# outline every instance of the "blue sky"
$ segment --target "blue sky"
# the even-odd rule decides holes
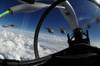
[[[21,26],[19,27],[21,28],[15,28],[18,29],[22,29],[30,31],[33,31],[33,33],[39,20],[41,16],[46,9],[47,8],[43,9],[34,13],[17,13],[12,15],[8,15],[0,19],[0,25],[4,25],[2,24],[6,25],[10,23],[17,25]],[[95,17],[100,14],[100,9],[95,5],[87,0],[69,0],[69,1],[73,7],[75,11],[79,21],[79,24],[82,24]],[[46,27],[70,27],[70,26],[66,21],[60,12],[59,9],[53,9],[49,14],[44,21],[43,25],[41,26]],[[0,6],[1,4],[0,9],[0,13],[4,12],[5,11],[9,8],[15,5],[21,4],[16,0],[0,0]],[[95,22],[91,24],[92,27],[91,28],[93,29],[89,30],[91,40],[99,41],[100,37],[100,25],[98,26],[96,26]],[[55,35],[60,35],[62,36],[59,30],[55,30]],[[43,29],[42,28],[41,32],[46,33],[47,33],[47,31]],[[66,31],[69,33],[71,33],[71,31]],[[83,29],[86,30],[86,28]],[[47,2],[50,3],[52,2]],[[47,3],[46,1],[45,3]]]

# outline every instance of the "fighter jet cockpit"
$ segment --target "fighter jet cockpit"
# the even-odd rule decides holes
[[[100,64],[100,0],[0,0],[0,47],[0,66],[75,66],[73,65],[80,66],[99,66]]]

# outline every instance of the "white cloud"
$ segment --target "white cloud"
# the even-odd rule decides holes
[[[43,55],[41,55],[41,51],[44,53],[47,51],[48,52],[44,55],[48,55],[50,53],[51,54],[52,53],[56,53],[54,52],[60,51],[67,47],[68,47],[67,41],[65,37],[56,36],[52,35],[40,34],[39,39],[39,46],[40,44],[39,48],[40,46],[39,50],[41,47],[45,50],[43,52],[41,49],[39,52],[41,56],[45,56]]]
[[[78,20],[79,22],[83,20],[90,19],[92,18],[90,17],[86,17],[82,16],[84,17],[79,17]]]
[[[15,29],[11,29],[7,28],[9,29],[0,28],[0,58],[3,59],[9,59],[24,60],[30,60],[35,58],[34,55],[33,42],[34,34],[33,32],[23,31]],[[66,37],[56,36],[52,34],[49,35],[40,33],[39,38],[39,40],[38,44],[39,42],[38,48],[39,46],[39,53],[41,57],[57,52],[62,50],[66,48],[67,47],[68,47],[67,41]],[[93,46],[100,47],[100,44],[96,42],[91,42],[92,47]]]
[[[95,41],[93,42],[92,40],[91,44],[92,46],[100,48],[100,42]]]
[[[3,59],[9,59],[24,60],[29,60],[34,59],[33,43],[33,38],[34,34],[33,32],[23,31],[15,29],[3,28],[1,26],[0,31],[0,58]],[[68,47],[66,38],[64,37],[57,36],[44,34],[40,34],[39,37],[39,51],[41,58],[42,56],[46,56],[46,55],[54,53],[63,49],[67,47]]]

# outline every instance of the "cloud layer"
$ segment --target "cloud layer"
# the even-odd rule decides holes
[[[35,58],[34,55],[33,43],[33,39],[34,33],[33,32],[23,31],[15,29],[4,28],[0,28],[0,58],[3,59],[9,59],[24,60],[30,60]],[[39,37],[39,47],[38,45],[39,49],[39,53],[41,57],[54,53],[63,49],[67,47],[68,47],[66,38],[64,37],[57,36],[44,34],[40,34]]]

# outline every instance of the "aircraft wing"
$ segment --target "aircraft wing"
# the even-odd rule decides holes
[[[92,23],[99,18],[100,18],[100,15],[96,17],[87,22],[86,23],[79,26],[81,28],[83,28],[87,26]]]
[[[59,5],[66,7],[64,8],[66,9],[60,9],[60,10],[62,14],[66,20],[71,26],[73,29],[77,28],[79,26],[78,23],[77,17],[75,12],[73,8],[69,2],[67,1],[64,2]]]
[[[2,27],[8,28],[8,26],[2,25]]]
[[[64,28],[52,27],[40,27],[43,29],[51,29],[62,30],[73,30],[73,28]]]
[[[66,34],[66,31],[63,30],[73,30],[73,28],[64,28],[52,27],[40,27],[43,29],[47,29],[48,32],[53,34],[54,33],[53,29],[60,30],[60,31],[62,34]]]
[[[35,0],[18,0],[19,2],[24,3],[34,4]]]
[[[20,27],[16,25],[14,26],[12,27]]]

